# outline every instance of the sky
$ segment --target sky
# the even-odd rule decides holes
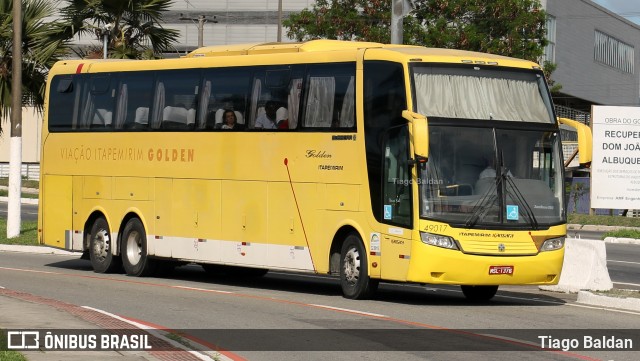
[[[640,0],[593,0],[594,2],[627,19],[636,23],[640,24]]]

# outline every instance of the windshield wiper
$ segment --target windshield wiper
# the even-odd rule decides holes
[[[532,209],[529,204],[526,200],[513,180],[513,177],[507,173],[505,168],[500,177],[505,179],[507,186],[511,186],[513,190],[513,194],[507,190],[507,195],[511,194],[516,203],[524,209],[524,215],[528,218],[529,222],[534,230],[539,230],[539,224]]]
[[[488,211],[495,203],[498,197],[497,194],[498,194],[497,190],[500,186],[502,182],[502,177],[496,179],[494,187],[489,187],[484,193],[482,197],[475,205],[475,210],[465,222],[465,226],[469,228],[473,227],[478,221],[481,217],[485,215]],[[491,194],[495,189],[496,191],[495,193]]]

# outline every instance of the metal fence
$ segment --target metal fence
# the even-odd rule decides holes
[[[556,116],[560,117],[567,118],[581,122],[590,126],[591,116],[589,112],[582,111],[567,107],[558,105],[555,105]]]
[[[22,163],[21,173],[22,179],[33,180],[39,180],[40,172],[40,163]],[[9,178],[9,170],[10,166],[9,163],[0,163],[0,178]]]

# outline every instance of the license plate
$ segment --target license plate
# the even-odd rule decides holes
[[[514,270],[514,266],[490,266],[489,270],[489,274],[492,275],[501,275],[506,274],[510,275],[513,274]]]

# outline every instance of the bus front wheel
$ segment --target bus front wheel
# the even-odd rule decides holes
[[[112,240],[107,221],[102,217],[96,219],[91,228],[89,244],[89,258],[93,268],[96,273],[106,273],[115,272],[120,266],[120,258],[113,255],[112,250],[113,241]]]
[[[466,286],[462,285],[461,289],[466,298],[471,301],[488,301],[494,297],[498,290],[498,286]]]
[[[371,298],[377,289],[379,281],[375,279],[371,279],[368,274],[368,265],[366,252],[360,237],[354,234],[349,234],[342,245],[340,263],[340,281],[344,297],[351,299],[362,299]]]
[[[123,265],[127,275],[140,277],[152,275],[155,270],[156,262],[148,257],[147,250],[147,241],[145,229],[141,222],[138,218],[132,218],[127,222],[123,232],[121,251]]]

